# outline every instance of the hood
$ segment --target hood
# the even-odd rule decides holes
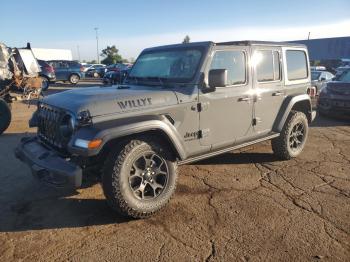
[[[79,88],[51,95],[44,98],[42,102],[59,108],[68,110],[75,114],[88,109],[92,117],[102,115],[132,111],[149,109],[163,106],[167,106],[177,104],[178,102],[175,92],[163,89],[161,87],[153,86],[131,86],[121,88],[121,86],[99,87]]]
[[[350,83],[346,82],[340,82],[334,81],[336,82],[331,82],[327,83],[327,90],[328,90],[332,93],[342,95],[349,95],[350,97]]]

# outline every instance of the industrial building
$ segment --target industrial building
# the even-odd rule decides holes
[[[303,40],[293,41],[291,42],[299,43],[307,45],[309,52],[310,60],[323,60],[346,59],[350,59],[350,37],[337,37],[333,38],[327,38],[317,39]]]

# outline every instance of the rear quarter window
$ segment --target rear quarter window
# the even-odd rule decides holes
[[[301,50],[287,50],[286,53],[287,70],[287,74],[288,80],[292,81],[295,80],[299,80],[308,78],[308,74],[307,57],[305,51]]]

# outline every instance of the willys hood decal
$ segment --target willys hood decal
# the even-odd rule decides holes
[[[102,87],[80,88],[74,89],[45,97],[42,102],[59,108],[66,109],[76,114],[77,113],[85,110],[89,110],[92,116],[98,116],[108,114],[118,113],[137,110],[141,110],[176,104],[179,103],[174,91],[165,90],[155,86],[130,86],[126,89],[118,89],[116,85],[109,87]]]

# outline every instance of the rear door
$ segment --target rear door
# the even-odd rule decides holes
[[[282,49],[278,47],[252,46],[252,50],[253,54],[252,58],[253,62],[254,78],[254,87],[256,96],[254,100],[255,102],[254,118],[253,120],[254,130],[256,134],[261,135],[269,133],[272,129],[275,120],[283,102],[286,92],[283,85],[282,62]]]
[[[200,141],[202,145],[211,145],[213,150],[233,144],[238,140],[247,139],[251,134],[252,113],[253,105],[251,93],[252,84],[249,75],[249,47],[221,46],[214,50],[212,55],[212,59],[206,69],[206,73],[207,77],[210,69],[227,69],[228,73],[228,85],[224,87],[216,87],[216,91],[208,93],[202,93],[199,97],[201,107],[200,114],[200,129],[202,133]]]

